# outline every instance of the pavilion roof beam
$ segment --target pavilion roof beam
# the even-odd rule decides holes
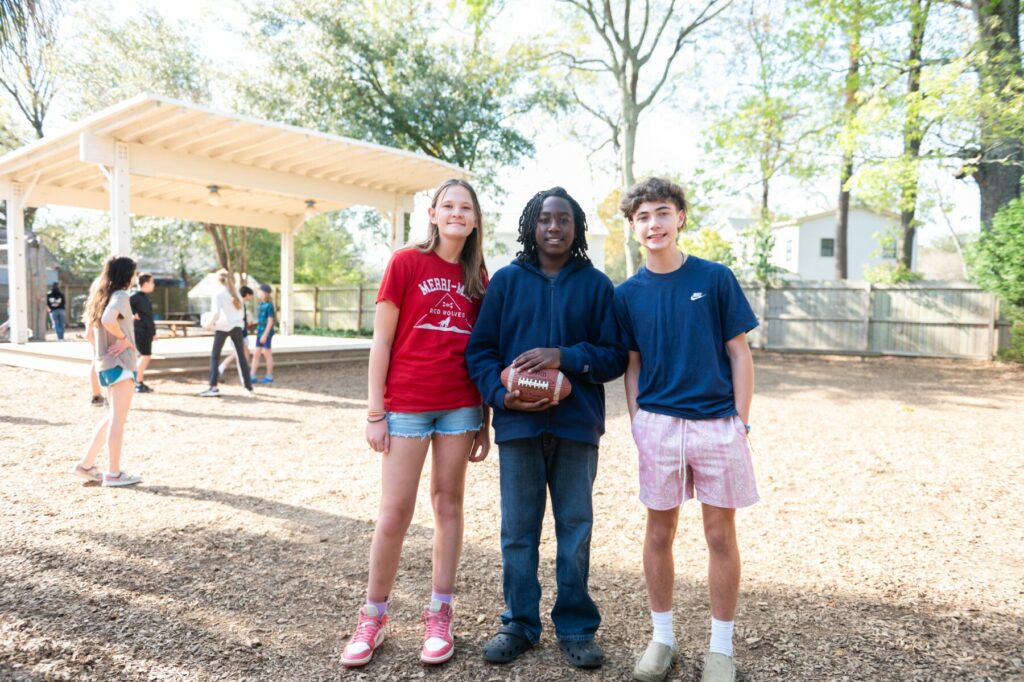
[[[131,201],[131,210],[134,214],[183,219],[201,222],[210,222],[268,229],[274,231],[283,231],[290,223],[290,216],[231,208],[163,201],[132,196]],[[30,205],[38,207],[53,204],[71,205],[102,210],[109,209],[109,200],[106,192],[90,192],[39,185],[34,190]]]
[[[206,150],[205,155],[211,158],[225,158],[230,160],[232,156],[275,141],[289,136],[288,132],[271,129],[266,129],[248,141],[240,143],[234,142],[221,143]]]

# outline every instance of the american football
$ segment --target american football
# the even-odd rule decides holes
[[[529,372],[525,372],[517,369],[512,365],[503,370],[501,377],[502,383],[509,392],[519,391],[519,398],[526,402],[535,402],[545,398],[551,400],[551,405],[556,405],[570,394],[572,388],[569,380],[561,371],[554,369],[546,369]]]

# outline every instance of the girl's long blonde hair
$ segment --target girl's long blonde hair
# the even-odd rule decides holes
[[[476,192],[468,182],[460,179],[448,179],[436,191],[431,201],[431,207],[436,209],[439,202],[450,187],[457,186],[465,188],[470,194],[473,204],[476,227],[466,239],[459,256],[459,261],[462,267],[466,294],[473,297],[482,297],[484,293],[484,278],[487,273],[482,244],[484,228],[482,214]],[[440,242],[440,234],[438,226],[431,222],[428,227],[427,239],[414,245],[421,253],[428,253],[435,250]]]
[[[98,326],[102,315],[112,295],[115,291],[127,289],[131,284],[136,268],[136,262],[128,257],[112,257],[106,261],[100,276],[95,280],[91,286],[85,309],[85,315],[87,322],[94,326]]]
[[[234,276],[225,269],[218,270],[218,280],[220,284],[226,287],[232,298],[232,303],[237,310],[241,309],[243,305],[241,299],[236,290],[234,283]]]

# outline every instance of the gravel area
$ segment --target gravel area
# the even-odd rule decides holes
[[[609,655],[603,669],[588,674],[567,667],[547,627],[541,645],[508,667],[489,666],[479,655],[502,610],[496,453],[470,469],[465,546],[456,599],[457,657],[439,669],[419,665],[420,611],[429,594],[431,516],[424,484],[396,586],[390,639],[363,671],[344,671],[336,661],[364,596],[367,554],[380,487],[378,458],[362,441],[366,364],[356,363],[278,371],[276,385],[251,398],[230,384],[219,401],[194,397],[204,387],[198,376],[152,381],[155,394],[137,396],[127,425],[125,469],[145,476],[136,489],[103,489],[67,476],[101,411],[89,406],[85,380],[0,366],[0,583],[0,680],[576,680],[627,679],[650,634],[640,560],[645,514],[637,499],[636,463],[620,381],[609,385],[609,415],[595,499],[591,584],[605,620],[598,637]],[[752,440],[762,502],[738,515],[744,575],[735,635],[743,680],[1024,680],[1024,373],[1019,366],[905,359],[856,359],[758,354]],[[670,680],[696,680],[709,629],[704,547],[697,506],[686,506],[677,543],[677,612],[682,660]],[[542,547],[543,610],[550,610],[555,546],[549,515]]]

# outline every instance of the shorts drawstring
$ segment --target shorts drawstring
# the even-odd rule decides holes
[[[686,461],[686,433],[689,420],[684,419],[681,420],[683,425],[682,427],[681,448],[679,460],[679,471],[682,475],[684,496],[685,496],[687,472]]]

